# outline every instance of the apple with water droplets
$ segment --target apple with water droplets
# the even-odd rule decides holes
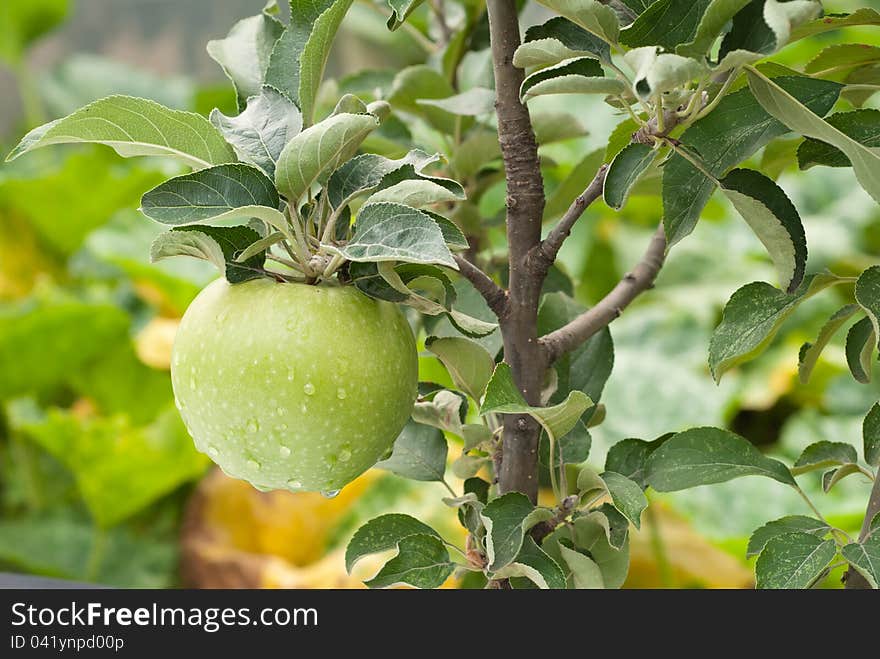
[[[336,492],[386,455],[411,414],[417,391],[418,366],[415,338],[398,306],[368,298],[352,286],[279,283],[263,278],[232,285],[223,279],[213,282],[196,297],[183,317],[174,343],[171,373],[176,402],[196,446],[231,476],[242,479],[263,490],[277,489]]]

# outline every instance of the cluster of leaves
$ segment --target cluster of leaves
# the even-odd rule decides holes
[[[572,388],[561,403],[538,407],[528,405],[515,385],[507,363],[496,364],[485,348],[467,338],[429,338],[428,348],[443,363],[457,388],[448,391],[426,383],[410,424],[396,442],[391,457],[376,465],[406,478],[446,483],[447,437],[461,446],[462,453],[452,464],[452,472],[463,481],[462,493],[447,485],[450,495],[443,503],[457,510],[460,522],[468,531],[467,547],[456,547],[422,522],[408,515],[388,514],[373,519],[358,530],[347,547],[346,566],[349,571],[361,557],[396,548],[397,553],[366,585],[379,588],[402,583],[423,588],[439,587],[455,570],[469,574],[480,583],[507,583],[516,588],[619,588],[625,579],[629,557],[628,533],[630,521],[638,527],[647,502],[640,485],[629,477],[609,469],[600,475],[589,466],[573,467],[587,460],[591,441],[586,426],[598,410],[584,390]],[[480,476],[501,451],[499,414],[528,414],[544,429],[544,462],[549,470],[557,507],[534,506],[522,493],[512,492],[490,498],[492,484]],[[601,352],[611,348],[602,338],[588,349]],[[544,392],[549,401],[557,391],[555,385]],[[470,403],[480,408],[478,414],[469,413]],[[449,556],[449,547],[457,550],[456,561]],[[604,381],[583,385],[600,389]]]
[[[466,282],[454,279],[455,251],[481,252],[487,271],[505,262],[499,222],[503,214],[504,175],[496,132],[486,14],[482,3],[466,3],[438,19],[448,34],[433,44],[431,62],[393,71],[365,71],[339,80],[333,102],[322,98],[320,84],[334,34],[353,3],[345,0],[291,1],[292,23],[282,23],[274,1],[208,47],[236,87],[237,112],[214,110],[209,118],[132,97],[108,97],[27,134],[11,157],[51,143],[94,142],[111,146],[122,155],[163,155],[194,170],[155,187],[141,199],[143,214],[169,227],[151,247],[154,259],[183,254],[208,260],[235,283],[259,276],[314,283],[335,278],[377,298],[406,304],[426,315],[427,349],[445,365],[453,387],[423,383],[417,410],[381,467],[415,480],[445,482],[448,440],[462,447],[452,471],[466,483],[448,499],[470,534],[461,562],[451,560],[445,543],[426,524],[400,515],[383,516],[361,528],[348,550],[349,568],[361,555],[393,549],[399,551],[369,584],[438,586],[457,566],[495,584],[548,587],[617,587],[626,575],[628,524],[639,526],[646,485],[661,492],[758,472],[794,486],[790,472],[727,431],[695,429],[650,444],[629,439],[611,450],[602,475],[585,465],[591,445],[588,427],[602,422],[605,410],[598,402],[614,359],[607,329],[556,363],[546,376],[541,408],[526,405],[500,358],[500,340],[490,311]],[[742,169],[741,165],[762,149],[801,166],[853,167],[861,185],[876,199],[880,194],[876,163],[876,110],[861,109],[876,84],[877,60],[871,47],[832,46],[801,71],[763,60],[792,42],[841,27],[880,24],[873,9],[819,18],[821,4],[813,1],[723,0],[600,3],[592,0],[542,1],[560,15],[528,30],[513,62],[526,70],[522,100],[563,94],[597,94],[626,117],[603,148],[570,167],[554,162],[552,146],[586,134],[576,113],[543,110],[534,103],[532,117],[550,190],[544,220],[559,218],[602,162],[609,163],[603,197],[610,208],[623,209],[635,194],[657,194],[663,200],[665,233],[670,247],[690,234],[716,188],[724,193],[767,249],[777,269],[780,289],[758,281],[734,295],[711,345],[715,377],[760,352],[799,303],[829,285],[855,281],[828,274],[808,275],[805,232],[798,212],[774,178],[782,168]],[[527,413],[542,426],[541,460],[556,498],[554,507],[536,507],[517,492],[498,496],[488,479],[500,451],[500,416]],[[834,315],[814,345],[801,350],[806,375],[836,328],[858,315],[852,352],[865,378],[878,331],[871,268],[858,279],[853,303]],[[573,283],[556,267],[549,276],[538,316],[542,335],[566,324],[584,310],[572,297]],[[423,41],[431,34],[425,9],[419,2],[390,2],[392,31],[410,20]],[[841,531],[825,525],[832,553],[809,580],[812,584],[838,552],[864,575],[866,570]],[[776,583],[791,570],[791,551],[782,545],[760,564],[770,566],[760,585]],[[849,474],[877,467],[865,450],[866,468],[839,447],[830,486]],[[711,460],[717,453],[741,466],[726,472]],[[693,445],[710,454],[689,471]],[[857,108],[821,118],[846,103]],[[792,130],[805,140],[784,140]]]
[[[745,439],[729,431],[712,427],[695,428],[650,442],[635,439],[625,440],[614,446],[608,457],[609,461],[622,460],[630,468],[644,474],[645,482],[657,491],[667,492],[723,482],[745,476],[763,476],[792,487],[806,502],[812,511],[812,516],[794,515],[774,520],[755,530],[749,541],[747,556],[758,556],[756,567],[758,588],[809,588],[818,583],[842,560],[863,577],[872,588],[877,588],[880,564],[880,514],[867,521],[857,540],[827,521],[796,482],[795,476],[823,469],[822,489],[827,493],[843,478],[857,473],[872,482],[880,462],[880,405],[875,404],[864,419],[862,464],[851,443],[822,441],[808,445],[790,468],[778,460],[766,457]]]
[[[109,145],[123,156],[168,156],[192,168],[193,172],[170,179],[144,194],[140,208],[147,217],[173,228],[156,239],[150,251],[154,261],[177,255],[196,256],[216,265],[233,284],[257,277],[316,283],[336,276],[376,298],[408,303],[429,316],[444,314],[465,333],[480,336],[495,327],[455,310],[449,278],[436,266],[457,269],[451,250],[467,249],[469,243],[453,221],[429,209],[465,198],[464,188],[453,180],[425,173],[439,158],[414,149],[396,160],[377,154],[354,155],[391,110],[384,100],[367,105],[352,94],[344,94],[328,117],[314,123],[315,101],[335,33],[352,1],[336,0],[317,4],[290,2],[294,23],[286,26],[278,19],[278,5],[271,1],[260,14],[238,22],[225,39],[209,42],[208,51],[229,76],[237,92],[240,113],[232,118],[215,109],[208,120],[197,114],[167,108],[150,100],[121,96],[110,96],[29,132],[9,156],[10,161],[39,147],[55,144],[87,142]],[[267,258],[282,266],[280,270],[267,270]],[[356,225],[352,226],[352,205],[358,204]]]

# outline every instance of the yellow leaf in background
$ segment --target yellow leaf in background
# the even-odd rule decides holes
[[[442,504],[433,487],[415,484],[377,471],[368,472],[343,489],[337,497],[328,499],[317,493],[276,491],[262,494],[245,482],[229,478],[216,469],[202,481],[189,503],[182,531],[181,574],[184,586],[201,588],[363,588],[363,581],[374,575],[394,552],[367,557],[358,564],[352,575],[346,573],[344,560],[345,542],[336,537],[340,524],[361,506],[371,507],[363,501],[376,494],[384,510],[362,510],[368,518],[389,510],[408,510],[450,534],[457,544],[464,545],[464,539],[453,510]],[[445,587],[453,587],[457,582],[451,577]],[[423,500],[432,506],[422,513]]]
[[[172,347],[179,323],[179,319],[171,318],[155,317],[140,331],[135,340],[135,346],[138,357],[145,364],[157,369],[168,370],[170,366]]]
[[[640,532],[631,527],[631,562],[625,588],[754,588],[754,576],[750,568],[742,561],[712,544],[696,532],[688,523],[662,504],[652,501],[653,515],[644,515]],[[664,550],[667,575],[659,560],[653,533],[659,534]]]

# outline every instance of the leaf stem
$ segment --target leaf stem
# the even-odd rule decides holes
[[[721,183],[713,174],[709,172],[705,165],[699,159],[688,152],[682,145],[671,139],[663,136],[656,136],[655,139],[663,142],[672,148],[677,154],[681,156],[717,185],[721,188]]]
[[[444,477],[440,482],[442,483],[447,490],[453,497],[457,497],[459,496],[449,484]]]
[[[835,529],[822,514],[814,504],[807,494],[803,490],[799,485],[795,484],[793,487],[819,520],[826,524],[831,528]]]
[[[721,88],[711,102],[700,111],[691,119],[684,123],[688,125],[706,116],[714,110],[726,95],[735,80],[739,75],[740,71],[740,67],[736,67],[731,70],[730,74],[723,84]]]

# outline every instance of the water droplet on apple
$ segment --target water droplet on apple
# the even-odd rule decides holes
[[[347,393],[345,389],[341,387],[337,389],[337,398],[341,400],[345,399],[347,397]]]
[[[280,406],[276,408],[276,413],[278,416],[282,416],[286,414],[286,409],[283,407],[280,407]]]
[[[252,419],[247,422],[246,427],[246,431],[251,434],[257,433],[259,426],[258,422],[254,419]]]
[[[331,499],[337,497],[340,492],[340,490],[336,489],[338,490],[331,490],[323,491],[321,492],[322,496],[328,499]]]
[[[291,451],[289,447],[285,446],[280,446],[279,451],[280,455],[285,458],[290,456],[291,455]]]
[[[207,451],[208,455],[212,458],[216,458],[219,454],[219,453],[218,449],[214,446],[213,445],[209,445],[207,449]]]
[[[298,490],[302,489],[302,484],[298,481],[292,479],[287,481],[287,485],[289,489],[294,490]]]
[[[352,456],[351,448],[347,445],[343,445],[340,450],[338,457],[339,461],[346,462],[350,460]]]
[[[288,369],[287,378],[288,381],[292,381],[295,379],[295,375],[294,371],[292,368]]]
[[[258,471],[262,468],[261,467],[260,463],[253,459],[248,459],[247,462],[247,467],[252,471]]]
[[[310,396],[314,394],[315,392],[315,386],[310,382],[309,382],[304,385],[303,390],[305,394]]]

